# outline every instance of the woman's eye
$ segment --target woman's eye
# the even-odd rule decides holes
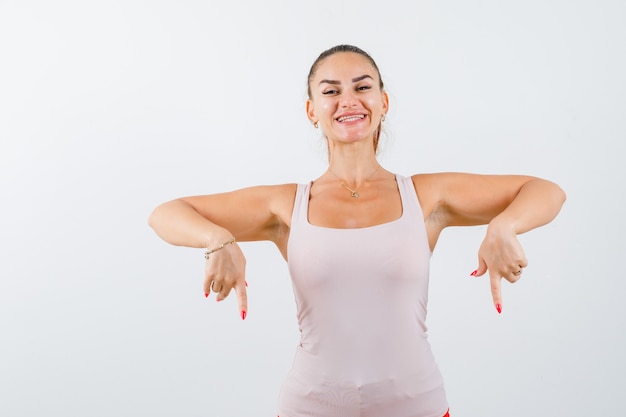
[[[357,88],[359,91],[363,91],[371,89],[371,86],[367,85],[363,85],[365,86],[360,86]]]
[[[327,90],[322,93],[322,94],[326,95],[330,95],[337,94],[338,92],[338,90]]]

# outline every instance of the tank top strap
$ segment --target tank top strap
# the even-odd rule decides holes
[[[305,224],[308,220],[308,202],[310,194],[311,182],[304,184],[297,184],[296,195],[292,214],[291,227],[292,228]]]
[[[423,220],[423,212],[411,177],[407,177],[397,174],[396,175],[396,179],[402,202],[404,218],[413,219],[418,219]]]

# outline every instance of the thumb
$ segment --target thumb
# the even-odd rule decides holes
[[[496,272],[490,270],[490,284],[493,301],[495,307],[499,314],[502,312],[502,308],[501,285],[501,276]]]
[[[487,265],[485,261],[481,258],[479,258],[479,264],[477,269],[470,274],[472,276],[479,277],[483,275],[487,272]]]
[[[247,302],[247,293],[245,281],[241,279],[234,288],[236,293],[241,319],[244,320],[247,316],[248,307]]]

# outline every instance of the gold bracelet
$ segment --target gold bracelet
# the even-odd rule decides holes
[[[206,249],[204,255],[205,255],[205,259],[208,260],[211,254],[218,251],[222,249],[227,245],[232,244],[235,242],[235,238],[233,236],[233,238],[223,243],[217,247],[213,249],[209,250],[208,248]]]

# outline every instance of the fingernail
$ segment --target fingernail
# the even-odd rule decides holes
[[[216,298],[216,302],[221,302],[222,300],[223,299]]]
[[[245,319],[247,315],[246,311],[241,311],[241,316],[242,320],[246,320]]]
[[[501,304],[496,304],[496,308],[499,314],[501,314],[502,310],[502,308]]]
[[[207,298],[209,294],[207,293],[205,293],[205,298]]]
[[[247,281],[243,281],[245,282],[245,286],[248,287],[248,285]]]
[[[479,270],[475,270],[469,275],[472,276],[476,276],[476,275],[478,271]]]

